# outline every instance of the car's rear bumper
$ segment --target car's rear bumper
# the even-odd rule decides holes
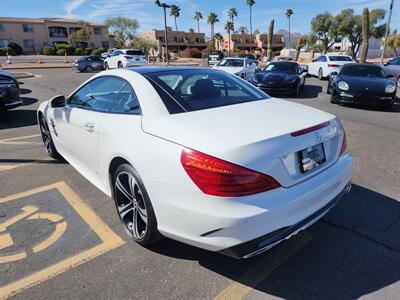
[[[154,207],[158,222],[158,229],[163,235],[191,245],[212,251],[217,251],[237,257],[243,257],[258,249],[260,243],[265,246],[263,242],[269,242],[272,237],[278,240],[286,238],[296,232],[296,228],[304,228],[311,223],[306,221],[303,226],[297,225],[312,216],[316,219],[320,211],[329,204],[333,205],[333,200],[341,196],[352,178],[352,158],[347,152],[328,168],[308,179],[292,186],[279,188],[254,195],[236,198],[228,198],[209,196],[195,190],[190,190],[174,185],[161,182],[153,182],[147,183],[150,196],[154,201]],[[284,228],[285,235],[276,237],[277,231],[282,232]],[[289,227],[294,230],[286,232]],[[262,242],[255,244],[260,238]],[[272,236],[265,236],[272,233]]]
[[[147,61],[137,61],[133,62],[127,62],[125,63],[125,67],[129,67],[142,66],[147,64]]]
[[[311,215],[295,224],[291,226],[281,228],[255,239],[239,245],[221,250],[219,252],[225,255],[237,258],[248,258],[257,255],[270,249],[280,243],[312,225],[321,218],[340,201],[342,197],[350,191],[351,187],[350,181],[341,192],[328,203]]]

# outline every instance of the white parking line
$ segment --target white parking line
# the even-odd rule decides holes
[[[32,138],[40,136],[40,134],[34,134],[36,135],[32,135],[19,137],[12,138],[0,140],[0,144],[41,144],[37,142],[26,142],[20,141],[20,140]]]

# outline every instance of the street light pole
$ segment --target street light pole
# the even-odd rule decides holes
[[[167,65],[169,65],[168,48],[168,40],[167,27],[166,10],[167,8],[171,8],[169,7],[171,6],[165,3],[160,3],[160,0],[156,0],[155,3],[157,5],[160,7],[162,7],[164,11],[164,33],[165,45],[165,49],[166,61]]]
[[[391,0],[390,8],[389,13],[388,21],[386,29],[384,44],[383,49],[381,56],[381,63],[383,63],[385,53],[386,49],[388,36],[390,32],[390,25],[392,13],[394,0]]]

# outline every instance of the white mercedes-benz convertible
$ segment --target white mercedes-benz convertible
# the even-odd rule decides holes
[[[218,70],[184,67],[138,67],[134,69],[120,69],[101,72],[84,83],[68,96],[57,96],[40,104],[38,118],[45,149],[51,157],[65,160],[103,192],[113,198],[123,226],[131,238],[142,245],[154,244],[162,235],[185,243],[238,258],[247,258],[267,250],[315,222],[331,209],[350,188],[352,157],[347,151],[345,132],[340,121],[333,115],[305,106],[273,98],[236,76]]]

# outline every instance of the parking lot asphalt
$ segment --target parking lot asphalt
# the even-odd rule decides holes
[[[353,190],[330,212],[313,226],[265,253],[248,260],[236,260],[217,254],[198,249],[167,239],[146,249],[129,240],[121,226],[112,200],[103,194],[66,163],[59,163],[48,158],[42,146],[36,122],[36,110],[40,102],[58,94],[67,94],[92,75],[65,69],[27,70],[38,77],[23,80],[22,90],[25,106],[0,114],[0,298],[31,299],[135,298],[154,299],[352,299],[362,297],[369,299],[400,299],[400,100],[388,111],[330,104],[326,89],[327,82],[308,77],[300,98],[290,100],[330,112],[341,118],[346,129],[349,149],[354,157]]]

